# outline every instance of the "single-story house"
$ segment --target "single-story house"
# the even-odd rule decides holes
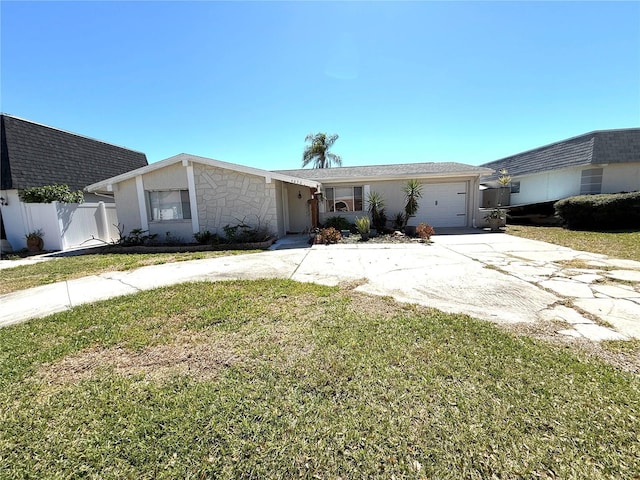
[[[514,206],[552,202],[575,195],[590,194],[627,192],[640,190],[640,128],[608,130],[596,131],[551,144],[481,165],[496,172],[483,180],[484,193],[482,206],[494,207],[499,190],[497,180],[502,169],[506,170],[511,178],[510,197],[502,204]]]
[[[1,146],[0,177],[0,220],[7,239],[15,251],[25,247],[25,233],[43,227],[41,219],[35,221],[30,212],[19,198],[19,191],[28,188],[56,184],[67,184],[71,190],[83,190],[86,186],[102,179],[114,176],[148,164],[146,154],[6,114],[0,114]],[[111,198],[88,193],[84,195],[86,202],[113,202]],[[52,223],[65,220],[54,218],[45,221]],[[51,235],[44,243],[53,242]],[[50,249],[56,249],[60,245],[52,245]]]
[[[207,230],[221,235],[224,226],[243,223],[254,226],[260,224],[279,236],[294,232],[303,232],[330,216],[341,215],[352,221],[358,216],[366,215],[368,192],[375,191],[385,197],[388,213],[403,211],[404,201],[402,189],[408,179],[418,179],[424,184],[423,196],[415,223],[425,221],[436,227],[474,227],[479,217],[479,177],[492,173],[491,169],[454,163],[421,163],[398,165],[269,171],[184,153],[87,186],[89,192],[114,195],[119,219],[126,233],[138,228],[163,237],[167,232],[188,242],[194,233]]]
[[[379,165],[314,169],[281,170],[279,173],[311,179],[322,184],[323,199],[320,203],[320,222],[324,222],[330,216],[341,215],[353,223],[356,216],[362,216],[367,209],[367,197],[370,192],[377,192],[385,199],[385,211],[390,220],[397,214],[404,211],[405,199],[402,189],[410,179],[417,179],[423,184],[422,193],[417,214],[408,224],[415,225],[421,222],[427,223],[435,227],[475,227],[482,223],[482,215],[478,214],[479,202],[478,190],[481,176],[492,174],[491,169],[452,162],[431,162],[390,165]],[[308,222],[301,211],[290,218],[290,230],[299,232]],[[289,201],[295,206],[294,198]]]

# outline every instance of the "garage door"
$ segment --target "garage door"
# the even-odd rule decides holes
[[[463,227],[467,226],[467,182],[457,182],[454,183],[423,184],[422,195],[419,208],[416,217],[409,223],[416,225],[421,222],[427,223],[435,227]]]

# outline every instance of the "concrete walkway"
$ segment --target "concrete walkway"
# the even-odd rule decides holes
[[[282,278],[332,285],[347,281],[360,282],[356,290],[373,294],[391,296],[398,300],[422,304],[448,312],[463,313],[496,322],[514,322],[561,321],[567,326],[560,333],[595,340],[640,338],[640,262],[616,259],[498,233],[468,234],[435,236],[432,244],[377,244],[373,243],[307,246],[305,237],[283,239],[276,244],[273,250],[262,253],[157,265],[124,272],[112,272],[30,289],[1,296],[0,327],[68,309],[72,306],[181,282],[207,280]]]

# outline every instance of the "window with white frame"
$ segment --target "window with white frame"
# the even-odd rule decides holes
[[[359,212],[363,210],[363,186],[349,186],[347,187],[329,187],[324,189],[325,209],[326,212]]]
[[[150,213],[150,219],[153,221],[163,221],[191,219],[191,210],[188,190],[171,190],[167,191],[147,191]]]

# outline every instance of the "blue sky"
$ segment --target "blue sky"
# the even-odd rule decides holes
[[[267,169],[300,168],[305,134],[323,131],[341,135],[332,150],[343,157],[344,166],[439,161],[455,161],[475,165],[594,130],[640,126],[640,2],[349,2],[19,2],[1,1],[1,111],[145,152],[150,163],[184,152]]]

